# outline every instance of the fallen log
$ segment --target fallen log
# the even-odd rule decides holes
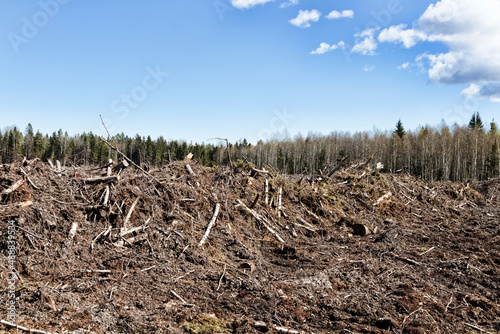
[[[112,168],[112,171],[118,174],[120,174],[122,170],[128,167],[129,165],[129,164],[126,160],[122,160],[122,161]]]
[[[9,194],[15,191],[16,190],[25,183],[25,180],[23,179],[21,179],[17,181],[8,188],[2,191],[1,195],[5,194]]]
[[[120,180],[120,176],[118,175],[111,175],[113,176],[98,177],[88,178],[83,180],[85,184],[94,184],[111,182]]]

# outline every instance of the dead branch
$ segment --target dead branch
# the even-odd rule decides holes
[[[411,264],[419,266],[421,265],[420,263],[411,259],[401,256],[398,255],[393,253],[394,252],[390,252],[388,253],[398,259],[408,263]]]
[[[129,230],[129,223],[131,215],[135,208],[140,198],[138,196],[135,201],[133,203],[127,215],[123,224],[123,228],[121,230],[121,234]]]
[[[145,233],[144,233],[137,235],[137,236],[125,239],[123,238],[113,244],[117,247],[123,247],[125,244],[126,243],[130,245],[132,245],[136,243],[138,243],[147,239],[148,237],[149,236]]]
[[[265,169],[261,170],[255,168],[251,168],[251,169],[253,172],[263,174],[268,175],[272,178],[273,176],[274,175],[270,174],[270,172],[266,170]]]
[[[258,193],[255,198],[250,207],[250,209],[253,209],[256,205],[257,204],[260,197],[260,193]]]
[[[474,329],[479,331],[482,332],[486,332],[486,331],[472,324],[467,323],[463,323],[467,326]]]
[[[344,157],[343,157],[339,163],[338,163],[336,167],[331,170],[327,175],[328,178],[331,178],[341,167],[344,163],[349,157],[349,155],[348,155]]]
[[[187,302],[178,294],[173,290],[171,290],[171,293],[177,298],[184,304],[187,304]]]
[[[153,179],[159,183],[161,183],[159,180],[149,173],[136,164],[123,153],[117,148],[117,145],[115,141],[115,146],[111,145],[111,144],[101,137],[98,137],[113,150],[120,154],[124,159],[131,163],[145,174]],[[113,138],[110,134],[103,120],[101,114],[100,116],[101,120],[104,127],[109,137]]]
[[[276,239],[282,243],[285,243],[284,239],[276,232],[271,228],[270,224],[265,217],[258,214],[258,213],[251,209],[246,206],[241,200],[237,199],[237,202],[257,219],[260,223],[264,225],[268,231],[276,237]]]
[[[217,202],[213,216],[204,235],[200,241],[198,245],[198,247],[201,247],[205,242],[208,237],[211,230],[216,221],[217,217],[219,213],[220,208],[220,204],[218,203]]]
[[[369,157],[371,158],[366,159],[368,160],[363,163],[359,165],[359,168],[363,168],[367,166],[374,158],[375,157],[375,153],[374,153]]]
[[[143,231],[148,227],[147,223],[148,225],[149,219],[144,225],[130,229],[128,229],[124,231],[120,232],[119,237],[124,237],[128,235],[142,230]]]
[[[226,265],[225,263],[222,275],[220,277],[216,291],[219,291],[221,283],[226,271]]]
[[[422,256],[428,253],[434,249],[435,247],[434,246],[429,249],[419,254],[419,256]]]
[[[90,184],[105,183],[109,182],[118,181],[120,180],[120,176],[118,175],[111,175],[113,176],[98,177],[88,178],[83,180],[85,184]]]
[[[15,328],[15,329],[31,333],[42,334],[51,334],[50,332],[46,332],[41,330],[31,329],[6,321],[2,319],[0,322],[1,323],[7,326]]]
[[[307,213],[314,217],[315,219],[319,221],[320,220],[319,216],[318,216],[307,208],[301,201],[302,206],[303,206]]]
[[[101,237],[104,237],[109,234],[112,228],[111,224],[107,229],[98,234],[92,241],[91,246],[91,250],[93,250],[95,243],[100,240]]]
[[[33,187],[34,188],[38,190],[40,189],[31,181],[31,180],[28,175],[23,169],[24,168],[20,168],[21,171],[26,177],[29,182]]]

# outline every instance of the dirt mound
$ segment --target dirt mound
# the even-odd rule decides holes
[[[298,176],[284,176],[258,169],[247,163],[239,163],[233,171],[226,167],[204,168],[191,162],[190,171],[183,162],[173,163],[159,170],[150,170],[148,175],[137,170],[126,169],[118,176],[102,179],[99,170],[73,167],[59,172],[40,161],[0,166],[1,265],[2,273],[0,301],[6,306],[15,298],[15,323],[26,328],[60,333],[64,331],[105,333],[429,333],[500,332],[500,237],[500,180],[471,184],[423,182],[407,175],[386,175],[374,170],[352,168],[339,172],[328,180]],[[9,232],[15,224],[15,296],[10,296]],[[7,322],[12,313],[3,305],[0,315]],[[16,330],[5,321],[0,328],[12,332]]]

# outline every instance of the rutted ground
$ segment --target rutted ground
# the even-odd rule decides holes
[[[60,175],[40,161],[0,166],[0,191],[23,179],[19,188],[1,197],[1,318],[6,320],[8,298],[7,227],[10,219],[17,225],[17,270],[22,281],[17,281],[17,323],[24,327],[51,332],[73,331],[103,333],[276,333],[435,333],[500,332],[500,179],[464,184],[441,182],[424,182],[410,176],[382,174],[375,170],[353,167],[340,171],[327,181],[299,176],[285,176],[257,171],[249,163],[241,163],[232,171],[226,167],[206,168],[192,164],[192,175],[180,161],[150,172],[153,178],[137,170],[124,170],[118,182],[86,184],[82,181],[100,172],[89,168],[69,168]],[[221,210],[204,246],[198,246],[212,219],[217,202]],[[74,223],[78,224],[74,237],[69,233]],[[3,330],[15,332],[11,327],[0,325]],[[104,205],[107,186],[110,197]],[[280,192],[283,206],[278,211]],[[266,178],[270,188],[266,196]],[[130,232],[121,238],[119,232]]]

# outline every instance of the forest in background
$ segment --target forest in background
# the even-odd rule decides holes
[[[337,165],[346,156],[346,164],[364,160],[374,154],[374,162],[380,162],[384,165],[383,172],[398,172],[403,171],[427,180],[441,180],[464,181],[471,179],[482,180],[500,176],[500,135],[497,125],[494,121],[485,126],[478,113],[474,113],[468,125],[457,125],[449,126],[443,123],[438,126],[422,126],[412,132],[405,129],[401,120],[397,122],[394,130],[382,132],[358,132],[354,133],[334,131],[328,135],[309,134],[306,138],[300,135],[290,138],[277,135],[275,139],[254,144],[249,143],[244,139],[235,143],[229,143],[230,155],[233,161],[244,160],[255,163],[259,168],[268,165],[285,174],[315,174]],[[103,165],[111,158],[117,161],[118,156],[99,136],[90,132],[71,136],[60,130],[49,135],[34,131],[30,123],[22,133],[17,127],[7,128],[0,132],[0,163],[9,163],[21,160],[25,157],[29,159],[38,158],[45,161],[49,159],[59,160],[63,165]],[[190,152],[194,154],[194,159],[207,166],[227,164],[228,159],[226,143],[222,141],[211,143],[188,143],[184,141],[168,141],[163,136],[153,140],[150,136],[144,137],[139,136],[129,137],[122,133],[110,138],[111,142],[137,164],[146,168],[160,167],[174,160],[182,160]]]

